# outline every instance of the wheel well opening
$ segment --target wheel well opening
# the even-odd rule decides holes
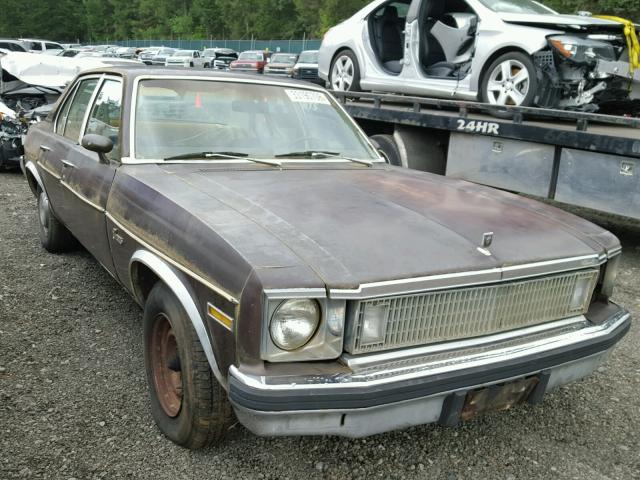
[[[136,298],[143,304],[144,304],[155,284],[160,281],[160,277],[156,273],[143,263],[136,262],[132,264],[131,269],[132,284]]]
[[[331,62],[330,69],[332,69],[334,63],[340,54],[346,51],[354,52],[353,51],[351,48],[347,47],[343,47],[336,51],[336,52],[333,57]]]
[[[26,171],[26,178],[30,189],[34,195],[38,195],[38,194],[40,187],[35,177],[31,171],[25,169]]]

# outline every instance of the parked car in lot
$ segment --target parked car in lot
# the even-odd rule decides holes
[[[167,58],[171,57],[175,53],[176,49],[162,47],[164,48],[159,49],[157,53],[151,58],[151,65],[160,65],[164,66],[166,62]]]
[[[139,54],[139,58],[143,63],[147,65],[151,65],[153,57],[159,52],[162,47],[150,47],[146,49],[145,49]]]
[[[203,50],[202,57],[209,59],[212,68],[219,70],[229,70],[230,63],[238,59],[238,53],[231,49],[225,48],[211,48]]]
[[[115,56],[118,58],[132,59],[136,57],[136,52],[138,50],[134,47],[121,47],[115,50]]]
[[[298,54],[284,53],[276,53],[271,58],[269,64],[264,67],[264,75],[270,75],[290,77],[298,58]]]
[[[318,50],[308,50],[301,53],[294,68],[293,68],[291,76],[295,79],[308,81],[314,83],[324,86],[326,82],[319,77],[318,70]]]
[[[52,114],[29,130],[25,147],[25,174],[38,202],[41,243],[50,252],[62,252],[80,241],[143,308],[144,350],[152,413],[161,431],[175,443],[194,448],[221,439],[234,414],[249,430],[263,435],[332,434],[356,437],[431,422],[452,425],[492,409],[505,410],[523,401],[538,402],[546,392],[593,372],[630,327],[629,313],[610,301],[621,251],[619,240],[604,229],[550,206],[489,188],[386,164],[344,109],[323,88],[288,80],[174,69],[104,68],[82,74],[68,87]]]
[[[241,53],[236,61],[232,61],[229,65],[230,71],[253,73],[258,73],[262,74],[270,58],[270,53],[262,51],[246,51]]]
[[[45,40],[33,39],[27,39],[23,38],[19,40],[26,46],[29,52],[35,53],[51,55],[57,55],[65,49],[60,43]]]
[[[189,68],[210,68],[211,64],[207,58],[203,58],[198,50],[176,50],[171,56],[167,57],[165,64],[167,66],[181,66]]]
[[[625,25],[616,21],[588,16],[560,15],[536,0],[377,0],[328,32],[323,41],[319,56],[320,74],[336,90],[356,91],[360,89],[481,101],[492,104],[590,110],[612,101],[640,98],[640,75],[630,65],[628,45],[638,45],[633,24]]]
[[[18,40],[8,39],[0,39],[0,49],[2,49],[11,52],[27,52],[28,50],[27,45],[23,42]]]

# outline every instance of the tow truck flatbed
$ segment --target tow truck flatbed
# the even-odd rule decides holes
[[[633,218],[640,219],[640,119],[600,114],[535,108],[505,107],[479,103],[374,93],[333,92],[349,113],[390,159],[391,163],[467,180],[515,192],[529,194]]]

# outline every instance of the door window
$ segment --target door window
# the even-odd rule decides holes
[[[71,104],[74,98],[75,93],[77,89],[77,83],[70,88],[70,92],[66,99],[64,104],[58,115],[55,125],[55,134],[63,135]]]
[[[98,78],[91,78],[81,82],[71,103],[65,119],[63,135],[71,140],[78,142],[85,115],[94,91],[99,80]]]
[[[106,155],[110,160],[119,161],[120,149],[121,104],[122,102],[122,85],[120,81],[114,80],[106,80],[103,84],[92,107],[85,134],[96,134],[104,136],[111,139],[114,146],[113,150]]]
[[[63,50],[62,46],[52,43],[46,43],[45,46],[47,50]]]

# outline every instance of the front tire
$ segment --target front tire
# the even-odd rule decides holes
[[[344,50],[335,57],[332,63],[329,83],[332,89],[336,91],[346,91],[357,92],[361,90],[360,83],[361,78],[359,64],[356,55],[350,50]]]
[[[144,311],[144,343],[145,363],[153,418],[163,434],[178,445],[191,449],[198,449],[214,443],[219,443],[233,419],[232,409],[224,390],[215,378],[198,337],[182,306],[165,284],[159,282],[153,288],[147,300]]]
[[[507,52],[496,59],[488,68],[483,76],[481,87],[481,101],[498,106],[516,106],[527,107],[532,106],[537,91],[538,83],[535,66],[529,56],[520,52]]]
[[[51,208],[47,194],[43,189],[39,189],[37,201],[39,224],[39,238],[44,249],[51,253],[62,253],[73,249],[76,245],[75,239],[67,229],[56,217]]]

